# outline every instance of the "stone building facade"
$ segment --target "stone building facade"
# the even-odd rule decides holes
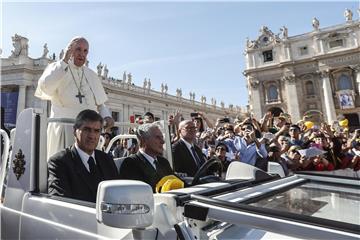
[[[255,40],[247,40],[245,53],[246,67],[244,73],[246,77],[249,96],[249,108],[258,119],[268,111],[272,111],[276,115],[282,112],[290,114],[293,121],[297,121],[310,114],[316,122],[325,121],[332,122],[342,115],[347,118],[352,126],[359,126],[360,112],[360,24],[359,20],[353,20],[351,10],[345,10],[345,22],[334,26],[321,28],[319,19],[314,18],[312,24],[313,31],[294,36],[288,36],[288,29],[284,26],[280,29],[280,33],[275,34],[265,26],[261,28],[259,37]]]
[[[227,108],[222,101],[218,107],[215,99],[211,98],[211,104],[207,104],[205,96],[201,96],[201,102],[195,100],[195,93],[191,91],[189,99],[184,96],[181,89],[177,89],[175,96],[168,93],[168,86],[163,84],[158,92],[151,84],[151,79],[145,79],[142,87],[138,86],[133,83],[131,74],[124,73],[122,79],[118,79],[108,76],[109,71],[106,65],[98,64],[97,69],[99,78],[102,82],[109,99],[110,100],[106,103],[112,112],[115,121],[120,122],[129,122],[131,116],[137,117],[148,111],[152,112],[157,119],[167,119],[167,115],[175,113],[179,109],[185,118],[190,118],[190,112],[205,112],[209,118],[214,120],[219,117],[229,116],[233,118],[244,113],[244,109],[230,105]],[[49,63],[55,61],[55,54],[48,56],[49,51],[46,43],[41,57],[35,59],[28,56],[28,39],[16,34],[12,38],[14,48],[11,55],[7,58],[1,58],[1,106],[5,108],[5,122],[8,126],[13,127],[18,115],[23,109],[31,107],[42,109],[47,112],[49,117],[50,107],[50,102],[40,100],[34,96],[38,80],[46,67]],[[63,53],[60,53],[59,58],[61,58]]]

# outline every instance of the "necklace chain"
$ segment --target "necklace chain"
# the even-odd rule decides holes
[[[82,74],[81,79],[79,73],[78,75],[80,79],[80,81],[79,86],[77,83],[73,73],[70,66],[69,65],[70,72],[74,81],[75,84],[77,88],[79,93],[81,93],[82,84],[84,75],[84,70],[82,67]]]

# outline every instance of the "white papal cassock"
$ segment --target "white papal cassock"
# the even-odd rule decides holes
[[[104,104],[108,99],[100,80],[95,72],[85,66],[79,67],[75,66],[70,60],[68,65],[63,61],[60,61],[49,64],[38,81],[38,85],[35,94],[35,96],[43,100],[50,100],[52,104],[50,116],[53,120],[48,123],[47,134],[47,156],[49,157],[68,146],[74,143],[73,126],[72,120],[74,120],[79,112],[85,109],[91,109],[97,111],[104,117],[111,116],[109,111]],[[62,123],[59,121],[67,122],[69,123]],[[79,97],[80,94],[84,97]]]

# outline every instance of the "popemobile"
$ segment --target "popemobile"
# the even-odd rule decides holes
[[[306,172],[298,172],[286,178],[272,166],[272,173],[267,173],[250,165],[239,162],[231,163],[224,179],[206,176],[207,169],[218,163],[210,161],[203,165],[193,179],[186,179],[188,187],[170,190],[166,192],[153,194],[152,188],[143,182],[126,180],[101,181],[98,188],[96,203],[61,197],[48,195],[47,188],[46,130],[49,120],[41,110],[28,108],[21,112],[10,138],[1,129],[4,142],[3,154],[1,159],[0,190],[1,239],[169,239],[349,239],[360,239],[360,180],[354,176],[339,176],[330,171],[319,174]],[[166,156],[172,166],[168,127],[162,129],[166,140]],[[121,162],[115,158],[116,163],[121,167]],[[120,135],[115,140],[124,137]],[[130,138],[135,136],[124,136]]]

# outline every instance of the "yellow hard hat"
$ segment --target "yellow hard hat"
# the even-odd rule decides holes
[[[173,175],[168,175],[166,176],[165,176],[161,179],[159,181],[156,185],[156,192],[158,193],[165,192],[176,189],[183,188],[184,188],[184,182],[180,179],[177,177]]]

